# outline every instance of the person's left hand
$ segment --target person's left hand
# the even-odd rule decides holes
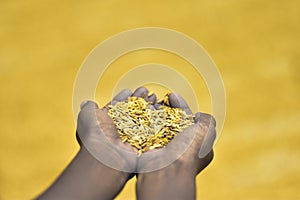
[[[81,110],[78,117],[77,130],[77,137],[79,144],[88,150],[92,156],[93,156],[99,161],[108,166],[117,170],[132,173],[136,173],[136,167],[138,158],[137,153],[137,149],[133,147],[128,143],[123,143],[121,140],[118,132],[113,121],[107,113],[108,112],[107,105],[114,105],[118,102],[126,101],[130,96],[141,97],[150,102],[156,101],[156,97],[155,94],[148,96],[148,91],[145,87],[140,87],[132,93],[130,90],[126,89],[122,91],[114,97],[112,101],[102,108],[100,110],[96,103],[91,101],[86,101],[81,104]]]

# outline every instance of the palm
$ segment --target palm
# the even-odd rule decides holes
[[[120,138],[112,119],[107,114],[108,110],[106,106],[100,110],[96,103],[89,101],[85,102],[81,105],[81,110],[79,114],[77,130],[79,142],[97,159],[104,164],[110,167],[118,170],[132,173],[136,171],[137,159],[137,150],[128,143],[123,143]],[[129,90],[124,90],[114,97],[112,101],[108,105],[113,105],[119,102],[126,101],[130,96],[143,97],[147,97],[147,100],[152,101],[150,100],[154,98],[148,97],[148,90],[145,88],[139,88],[133,93]],[[155,95],[151,95],[156,99]]]
[[[80,138],[84,138],[86,142],[85,146],[98,160],[118,170],[130,172],[142,172],[153,171],[167,166],[177,160],[188,167],[196,168],[196,174],[208,164],[212,158],[212,146],[215,136],[215,130],[214,132],[215,123],[213,119],[209,114],[197,113],[195,117],[195,124],[187,128],[177,136],[164,148],[147,152],[138,157],[136,153],[137,149],[133,147],[128,143],[123,143],[120,138],[116,127],[112,119],[108,116],[106,107],[99,109],[95,103],[89,103],[86,109],[84,105],[79,115],[77,128]],[[130,96],[144,97],[146,101],[151,101],[153,106],[152,109],[159,107],[156,100],[156,96],[148,97],[148,92],[146,88],[139,88],[133,93],[128,90],[124,90],[117,95],[109,104],[113,105],[118,102],[126,101]],[[185,101],[178,95],[173,93],[169,95],[170,107],[183,109],[188,115],[192,113]],[[199,162],[199,157],[201,158]]]
[[[192,133],[194,136],[190,145],[181,157],[180,160],[187,165],[195,166],[197,173],[198,173],[207,166],[212,159],[213,155],[212,147],[215,137],[215,122],[212,116],[208,114],[200,113],[196,113],[196,119],[195,124],[189,127],[182,132],[181,135],[187,135]],[[198,161],[200,157],[200,162]]]
[[[215,123],[213,119],[210,115],[202,113],[197,113],[195,116],[195,123],[189,127],[185,129],[174,138],[165,148],[152,150],[143,154],[142,155],[139,160],[138,171],[141,172],[148,172],[163,168],[167,166],[180,163],[180,164],[192,169],[197,173],[198,173],[207,166],[212,159],[213,154],[212,150],[212,146],[215,136]],[[187,114],[192,114],[192,113],[185,101],[178,95],[172,92],[169,97],[170,106],[174,108],[180,108],[184,110]]]
[[[113,120],[108,116],[107,111],[103,109],[100,109],[96,111],[97,115],[97,119],[99,123],[99,125],[104,134],[109,141],[115,145],[116,145],[119,147],[128,151],[137,152],[137,150],[128,143],[123,143],[120,138],[119,134],[115,125],[113,122]]]
[[[199,173],[202,170],[210,163],[213,157],[213,153],[212,148],[216,135],[215,129],[216,123],[214,119],[211,115],[203,113],[198,112],[195,116],[195,121],[193,125],[187,128],[181,133],[180,133],[179,137],[175,138],[174,144],[169,145],[183,145],[187,141],[191,141],[190,144],[186,150],[182,155],[179,160],[184,164],[188,166],[192,166],[196,171],[195,173]],[[186,113],[190,114],[192,113],[187,104],[182,97],[174,93],[169,96],[171,105],[173,107],[182,108]]]

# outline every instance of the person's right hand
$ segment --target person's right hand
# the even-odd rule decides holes
[[[216,136],[215,127],[216,123],[213,117],[207,114],[201,113],[197,113],[195,116],[195,120],[194,124],[180,132],[167,146],[161,149],[156,149],[143,153],[140,158],[138,163],[137,186],[136,184],[137,192],[137,199],[148,200],[154,199],[159,200],[169,199],[176,200],[192,200],[196,199],[196,188],[195,177],[200,172],[213,160],[213,152],[212,147]],[[187,114],[192,114],[192,113],[187,104],[181,96],[175,93],[171,93],[169,96],[169,103],[171,107],[183,109]],[[154,106],[158,108],[159,104]]]
[[[213,147],[214,141],[216,137],[216,130],[215,132],[216,123],[215,119],[210,115],[205,113],[197,112],[194,119],[194,124],[184,130],[174,139],[173,144],[170,144],[170,146],[174,145],[179,145],[186,141],[190,138],[190,134],[195,136],[189,146],[179,159],[179,162],[187,168],[189,168],[196,176],[200,172],[212,161],[213,157]],[[174,108],[180,108],[184,110],[188,114],[193,114],[186,102],[179,94],[175,93],[170,93],[169,98],[170,106]]]
[[[195,176],[209,164],[213,158],[213,151],[212,149],[216,134],[215,128],[216,124],[215,119],[211,115],[199,112],[195,114],[194,120],[194,124],[180,132],[167,146],[161,149],[156,149],[143,153],[139,159],[138,166],[138,172],[149,172],[164,168],[171,165],[177,165],[185,169],[189,169],[194,176]],[[193,114],[186,102],[178,93],[172,93],[168,95],[170,107],[175,108],[179,108],[183,110],[188,114]],[[158,108],[159,104],[154,106]]]

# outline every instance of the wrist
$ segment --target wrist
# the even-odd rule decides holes
[[[121,171],[114,169],[108,166],[107,166],[92,156],[84,146],[83,145],[80,149],[80,151],[77,156],[81,156],[87,158],[85,159],[88,163],[87,167],[88,166],[95,168],[97,168],[97,172],[98,170],[100,174],[108,174],[112,175],[114,180],[118,180],[118,182],[126,182],[134,176],[134,174]]]
[[[81,147],[80,151],[60,176],[56,180],[43,194],[38,197],[38,199],[97,199],[112,199],[119,193],[126,183],[129,178],[130,178],[130,174],[118,171],[108,167],[101,163],[97,160],[83,147]]]
[[[81,163],[86,163],[81,167],[83,167],[85,172],[89,178],[89,183],[95,186],[97,189],[99,195],[97,196],[101,199],[113,199],[122,189],[125,185],[128,180],[134,176],[132,174],[116,170],[105,165],[92,156],[85,147],[82,146],[77,156],[81,159]]]
[[[186,179],[192,180],[195,179],[196,175],[195,170],[194,170],[187,166],[182,163],[176,161],[170,165],[164,168],[154,171],[145,173],[137,174],[137,179],[142,181],[143,180],[146,178],[150,177],[154,179],[165,181],[167,182],[171,180],[175,180],[183,177]]]
[[[175,162],[167,167],[156,171],[146,173],[138,174],[137,177],[137,186],[136,184],[137,192],[137,199],[141,199],[145,200],[152,199],[195,199],[196,192],[195,179],[196,175],[183,165],[179,164]]]

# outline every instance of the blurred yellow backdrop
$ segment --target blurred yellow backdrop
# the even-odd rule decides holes
[[[72,90],[77,71],[86,56],[98,43],[115,34],[133,28],[153,26],[173,29],[188,35],[204,46],[217,64],[225,84],[227,97],[227,115],[223,133],[215,148],[215,158],[212,164],[201,174],[197,177],[197,198],[210,200],[217,199],[293,199],[300,198],[299,190],[300,186],[300,111],[300,61],[300,31],[299,0],[282,1],[261,0],[160,1],[34,1],[13,1],[0,1],[0,131],[1,135],[0,148],[0,199],[27,199],[32,198],[45,189],[73,158],[79,148],[75,139],[75,128],[72,116]],[[147,62],[154,61],[180,66],[180,61],[175,63],[172,57],[154,52],[145,51],[130,55],[112,65],[129,67]],[[102,106],[109,98],[109,93],[116,78],[110,79],[105,77],[99,82],[97,97],[98,101]],[[134,180],[128,183],[117,199],[135,199]],[[199,83],[199,88],[204,94],[197,94],[202,100],[202,109],[207,112],[211,111],[206,87]],[[197,79],[192,79],[191,71],[182,71],[194,84]]]

